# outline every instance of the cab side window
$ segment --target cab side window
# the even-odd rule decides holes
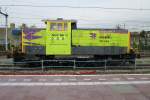
[[[63,26],[62,23],[58,23],[57,26],[58,27],[58,31],[62,31],[63,30]]]
[[[50,26],[50,31],[67,31],[68,29],[68,24],[66,23],[51,23]]]
[[[64,23],[64,31],[67,31],[68,29],[68,24],[66,23]]]
[[[57,30],[57,24],[55,23],[51,23],[50,28],[51,31],[53,31]]]

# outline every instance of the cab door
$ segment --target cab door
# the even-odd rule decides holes
[[[70,25],[71,27],[71,22],[47,22],[47,32],[46,36],[47,34],[46,39],[46,54],[49,55],[70,55],[71,53],[71,32]]]

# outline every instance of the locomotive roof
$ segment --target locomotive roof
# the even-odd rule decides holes
[[[108,29],[96,28],[77,28],[77,30],[97,30],[104,31],[117,32],[128,32],[128,30],[126,29]]]
[[[57,19],[53,20],[55,19],[45,19],[41,21],[47,22],[45,21],[54,22],[70,22],[71,20],[72,23],[76,23],[78,21],[71,19],[72,20],[61,19],[63,18],[59,18]]]

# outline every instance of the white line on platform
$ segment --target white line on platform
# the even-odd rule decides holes
[[[54,79],[54,81],[62,81],[62,79]]]
[[[134,80],[136,78],[128,77],[130,78],[126,78],[129,80]]]
[[[24,79],[25,82],[29,82],[33,79]]]
[[[150,74],[109,74],[105,75],[107,74],[103,74],[101,75],[0,75],[0,77],[3,76],[7,76],[5,77],[10,76],[19,76],[17,77],[26,76],[38,76],[36,77],[43,76],[52,76],[50,77],[57,76],[86,76],[84,77],[88,76],[86,77],[91,76],[136,76],[134,75],[139,76],[143,76],[141,75],[149,76]]]
[[[139,78],[143,80],[148,80],[150,78],[142,77],[144,78]]]
[[[89,78],[85,78],[82,80],[88,81],[92,79]]]
[[[97,80],[103,81],[108,80],[104,78],[100,78],[100,79]]]
[[[72,81],[76,81],[78,79],[73,78],[68,80]]]
[[[81,85],[85,86],[90,85],[118,85],[133,84],[150,84],[150,81],[122,81],[120,82],[68,82],[54,83],[46,83],[42,82],[38,83],[39,82],[25,83],[18,83],[20,82],[16,83],[0,83],[0,86],[77,86]]]
[[[39,79],[39,81],[43,81],[42,82],[46,81],[46,79]]]
[[[12,82],[16,81],[16,79],[8,79],[8,81]]]
[[[112,80],[120,80],[120,78],[112,78]]]

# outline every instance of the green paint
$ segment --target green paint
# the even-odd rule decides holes
[[[115,33],[107,31],[104,32],[99,30],[73,30],[72,33],[72,38],[73,36],[72,41],[73,45],[78,46],[115,46],[124,47],[128,47],[128,34],[126,33]]]
[[[71,21],[69,21],[67,22],[68,26],[68,29],[64,31],[52,31],[50,30],[50,26],[51,22],[47,21],[47,27],[46,32],[47,30],[46,35],[46,54],[49,55],[71,55]]]
[[[71,25],[72,21],[63,21],[57,20],[59,21],[52,21],[54,22],[48,21],[46,21],[46,28],[45,30],[41,30],[35,34],[33,35],[40,36],[42,37],[37,39],[31,40],[27,40],[23,38],[23,44],[24,46],[29,45],[31,46],[37,44],[37,45],[41,46],[45,46],[46,48],[46,55],[71,55],[71,46],[113,46],[124,47],[128,47],[129,38],[128,33],[124,33],[114,32],[106,30],[107,31],[101,30],[89,30],[79,29],[71,30]],[[51,27],[52,23],[55,24],[59,25],[62,24],[62,26],[64,29],[58,31],[58,30],[52,30]],[[36,43],[34,44],[25,44],[25,42],[27,42]],[[67,29],[64,28],[64,25],[67,25]],[[56,29],[59,27],[57,25],[57,27]],[[24,33],[23,36],[25,35]]]

